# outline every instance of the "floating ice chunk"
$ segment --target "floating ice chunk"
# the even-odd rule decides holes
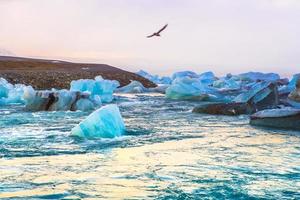
[[[143,86],[143,84],[138,81],[132,81],[131,83],[127,85],[117,89],[116,91],[118,92],[125,93],[141,93],[146,92],[149,90]]]
[[[71,82],[71,86],[70,90],[72,91],[89,92],[93,96],[97,95],[101,97],[101,101],[104,103],[107,103],[112,101],[113,99],[113,93],[118,86],[119,86],[119,82],[114,80],[106,80],[101,77],[102,76],[98,76],[94,79],[96,80],[88,79],[84,79],[76,80]]]
[[[148,89],[150,93],[151,92],[155,92],[165,94],[166,90],[170,85],[166,84],[158,84],[158,86],[154,88],[150,88]]]
[[[279,93],[282,94],[286,94],[291,92],[296,89],[296,83],[298,80],[299,78],[300,80],[300,74],[297,74],[293,75],[293,76],[291,80],[288,84],[287,86],[280,87],[279,89]]]
[[[119,109],[116,105],[108,105],[103,107],[102,107],[92,113],[78,125],[72,129],[71,134],[75,136],[83,137],[88,138],[112,138],[120,136],[124,134],[125,130],[125,126],[121,115]]]
[[[280,128],[296,130],[300,130],[300,109],[296,109],[287,107],[279,109],[270,109],[261,111],[254,114],[250,116],[250,124],[252,125],[269,127]]]
[[[13,86],[6,81],[5,79],[1,78],[0,79],[0,98],[6,98],[8,95],[10,88],[11,90]]]
[[[214,83],[213,82],[217,79],[214,74],[213,72],[209,71],[210,72],[205,72],[199,75],[199,79],[202,84],[210,85]]]
[[[249,81],[256,81],[258,80],[270,82],[274,82],[280,79],[280,76],[277,74],[273,73],[269,73],[253,72],[246,72],[248,73],[244,73],[237,75],[242,79],[240,80]]]
[[[25,109],[29,111],[65,111],[69,110],[74,111],[78,110],[85,111],[93,110],[101,105],[101,101],[100,97],[96,96],[91,96],[90,93],[78,92],[71,91],[65,90],[60,90],[47,91],[49,90],[41,91],[35,91],[31,86],[25,89],[23,97],[25,101]]]
[[[199,80],[195,78],[191,78],[187,76],[183,76],[185,77],[177,78],[173,81],[171,86],[167,88],[166,93],[166,97],[172,99],[202,99],[206,98],[208,93],[209,93],[203,85],[201,84]]]
[[[26,110],[35,111],[45,110],[49,100],[49,92],[47,91],[43,92],[45,93],[35,91],[30,85],[29,87],[25,88],[23,96],[24,100],[25,100]]]
[[[67,90],[61,90],[61,91],[54,93],[55,99],[56,97],[55,103],[52,104],[49,108],[50,111],[66,111],[71,110],[72,104],[75,100],[76,98],[76,94]]]
[[[158,83],[157,81],[157,84],[161,84],[168,85],[172,83],[172,79],[170,77],[164,76],[160,78],[159,81]]]
[[[269,117],[267,118],[276,117],[284,117],[292,115],[300,114],[300,109],[297,109],[289,107],[284,107],[286,108],[276,109],[269,109],[260,111],[252,115],[251,117],[262,118]]]
[[[0,105],[19,104],[23,104],[24,102],[23,98],[24,88],[28,87],[27,86],[20,84],[13,85],[7,82],[5,79],[1,78],[0,79]]]
[[[95,106],[91,100],[87,98],[82,98],[77,101],[76,102],[73,108],[75,110],[87,111],[94,110]]]
[[[236,81],[233,79],[220,79],[213,82],[213,87],[223,89],[229,89],[234,90],[241,89],[241,87],[240,82]]]
[[[137,74],[157,84],[171,84],[172,80],[170,77],[165,77],[167,76],[160,77],[157,75],[152,75],[143,70],[141,70],[136,73]]]
[[[180,71],[182,72],[177,72],[172,75],[172,80],[174,80],[178,78],[188,77],[191,78],[199,78],[199,75],[194,72],[190,71]]]
[[[247,102],[253,97],[256,95],[259,95],[255,98],[257,98],[256,102],[263,98],[272,92],[272,90],[267,87],[272,83],[268,82],[256,82],[258,83],[254,83],[248,91],[241,94],[237,96],[234,100],[234,102]]]

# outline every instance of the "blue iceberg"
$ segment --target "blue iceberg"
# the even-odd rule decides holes
[[[298,80],[299,78],[300,80],[300,74],[294,74],[292,78],[288,84],[288,85],[283,86],[279,88],[279,94],[287,94],[291,92],[296,89],[296,84]]]
[[[98,95],[103,103],[108,103],[112,101],[113,99],[113,93],[116,89],[116,88],[120,86],[119,82],[115,80],[108,80],[104,79],[100,76],[96,76],[95,80],[89,79],[83,79],[72,81],[70,90],[73,91],[88,92],[93,96],[94,96]]]
[[[183,76],[185,77],[177,78],[173,81],[171,86],[166,89],[166,97],[170,99],[197,99],[201,100],[207,98],[207,94],[208,92],[205,87],[201,84],[199,80],[195,78],[191,78],[187,76]]]
[[[199,78],[199,75],[197,73],[190,71],[179,71],[181,72],[177,72],[172,75],[172,80],[174,80],[178,78],[182,78],[186,77],[193,78]]]
[[[116,105],[108,105],[103,107],[102,107],[92,113],[85,119],[75,127],[72,129],[71,133],[74,137],[75,136],[86,138],[112,138],[120,136],[124,134],[126,129],[121,115],[119,109]]]
[[[210,72],[205,72],[199,75],[199,79],[202,84],[211,85],[212,85],[215,80],[217,80],[217,79],[214,74],[213,72],[209,71]]]
[[[157,75],[152,75],[143,70],[141,70],[136,73],[137,74],[157,84],[171,84],[172,80],[171,78],[166,76],[160,77]]]
[[[0,79],[0,105],[19,104],[24,104],[23,94],[25,89],[25,88],[29,87],[22,84],[18,84],[14,85],[7,82],[5,79],[1,78]]]
[[[246,72],[248,73],[243,73],[238,75],[238,78],[239,76],[241,80],[246,81],[250,81],[254,82],[260,80],[260,81],[273,82],[277,81],[281,78],[280,77],[278,74],[274,73],[269,73],[253,72]]]
[[[127,85],[117,89],[116,92],[125,93],[143,93],[148,91],[148,89],[143,86],[143,84],[138,81],[130,81],[132,82]]]

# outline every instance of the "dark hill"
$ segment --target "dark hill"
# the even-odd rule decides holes
[[[135,80],[139,81],[146,87],[153,87],[157,85],[148,80],[134,73],[129,72],[115,67],[104,64],[98,64],[76,63],[54,60],[33,59],[29,58],[14,57],[0,56],[0,77],[2,77],[14,84],[19,83],[30,85],[37,89],[49,89],[54,88],[63,89],[61,88],[69,89],[71,80],[84,79],[94,79],[95,76],[100,75],[105,79],[118,80],[122,86],[127,85],[131,80]]]

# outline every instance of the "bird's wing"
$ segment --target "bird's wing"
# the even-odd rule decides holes
[[[151,38],[151,37],[155,36],[155,33],[154,33],[151,35],[147,36],[147,38]]]
[[[165,26],[160,29],[157,33],[159,34],[161,32],[165,29],[167,29],[165,28],[169,25],[167,23]]]

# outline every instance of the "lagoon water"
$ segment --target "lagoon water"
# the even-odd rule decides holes
[[[248,116],[231,117],[196,114],[191,113],[192,108],[199,103],[186,101],[171,101],[158,94],[147,94],[145,95],[118,95],[116,102],[119,106],[127,128],[127,132],[125,136],[114,139],[103,139],[87,140],[70,137],[70,130],[90,113],[80,112],[22,112],[23,106],[0,107],[0,198],[7,199],[300,199],[300,133],[293,131],[288,131],[251,127],[248,122]]]

